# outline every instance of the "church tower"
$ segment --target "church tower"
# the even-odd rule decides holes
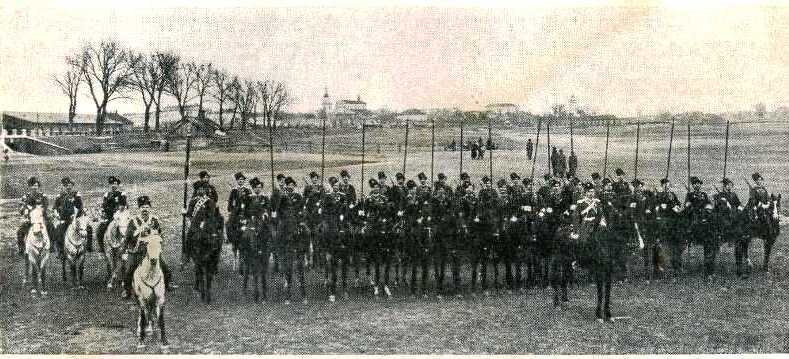
[[[327,88],[325,88],[325,91],[322,99],[321,106],[321,110],[324,115],[328,117],[332,109],[332,106],[330,97],[329,97]]]

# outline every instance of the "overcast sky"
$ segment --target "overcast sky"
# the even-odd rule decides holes
[[[450,107],[474,109],[491,102],[511,102],[533,112],[544,112],[556,95],[561,102],[574,93],[581,103],[599,111],[623,115],[686,110],[719,111],[749,109],[760,101],[771,107],[789,104],[789,7],[745,6],[688,6],[657,4],[651,7],[578,6],[506,8],[498,3],[493,9],[471,8],[467,2],[447,8],[421,6],[334,8],[303,7],[295,8],[161,8],[167,1],[147,2],[157,8],[68,7],[58,2],[53,5],[0,5],[0,29],[4,38],[0,45],[0,110],[66,112],[68,103],[51,81],[51,75],[66,70],[64,59],[86,42],[114,39],[138,51],[171,50],[193,61],[210,62],[242,77],[283,80],[298,99],[291,110],[310,111],[318,108],[325,85],[333,99],[362,97],[371,107],[392,109]],[[114,103],[111,108],[122,113],[142,111],[139,101]],[[90,113],[96,110],[86,93],[79,101],[78,112]]]

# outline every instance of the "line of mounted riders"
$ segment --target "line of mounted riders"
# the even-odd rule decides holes
[[[295,179],[279,174],[273,193],[265,193],[263,181],[237,173],[227,206],[227,223],[218,209],[218,195],[206,171],[201,171],[188,207],[181,213],[190,220],[182,253],[195,263],[195,286],[204,301],[210,302],[211,280],[217,269],[223,242],[231,242],[246,289],[248,277],[253,276],[255,301],[266,298],[270,264],[283,275],[289,303],[292,289],[298,281],[301,296],[306,301],[305,269],[322,266],[329,301],[335,301],[338,294],[348,298],[349,271],[353,271],[357,287],[362,268],[374,294],[391,296],[393,286],[404,286],[412,294],[463,295],[462,276],[470,264],[470,294],[488,293],[488,269],[493,267],[492,287],[510,292],[550,283],[554,291],[554,305],[563,306],[568,300],[568,285],[577,267],[588,268],[598,287],[597,319],[610,321],[610,292],[613,278],[626,271],[627,257],[640,250],[647,279],[664,273],[663,247],[668,247],[673,272],[682,272],[682,254],[693,244],[704,248],[704,274],[710,279],[714,273],[716,256],[724,242],[735,246],[736,275],[747,278],[752,268],[748,253],[751,237],[765,240],[762,270],[768,270],[770,252],[779,232],[780,195],[769,194],[759,173],[753,173],[747,204],[739,201],[732,181],[725,177],[711,199],[701,188],[702,180],[692,176],[684,202],[679,201],[668,178],[661,179],[659,188],[647,189],[641,180],[626,181],[624,171],[616,169],[616,179],[593,173],[590,181],[545,175],[542,185],[513,173],[495,183],[486,176],[475,184],[465,172],[454,187],[441,172],[432,186],[423,172],[415,182],[398,173],[393,182],[382,172],[368,182],[371,191],[358,197],[347,170],[323,184],[318,173],[310,173],[300,194]],[[74,246],[92,247],[89,223],[79,195],[68,178],[63,178],[63,191],[56,201],[50,221],[46,220],[47,201],[36,178],[29,179],[30,192],[23,197],[22,213],[27,219],[19,232],[20,253],[24,247],[30,267],[36,266],[34,233],[53,231],[56,251],[62,255],[64,281],[66,263],[70,262],[76,287],[81,285],[83,259],[75,258]],[[131,216],[118,179],[110,176],[111,190],[104,195],[101,220],[95,235],[108,263],[108,288],[123,281],[124,295],[131,294],[132,275],[146,253],[137,240],[145,233],[161,233],[161,224],[150,212],[151,200],[145,195],[138,199],[139,214]],[[160,259],[165,285],[170,286],[170,275],[166,263]],[[432,270],[434,283],[427,280]]]

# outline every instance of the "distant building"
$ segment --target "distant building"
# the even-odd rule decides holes
[[[362,99],[358,95],[356,100],[338,100],[332,110],[328,106],[324,105],[326,109],[330,122],[333,127],[349,127],[360,128],[362,123],[370,125],[376,125],[375,120],[373,118],[373,112],[367,109],[367,105]],[[324,95],[324,104],[330,104],[327,91]]]
[[[504,115],[514,114],[518,112],[518,108],[515,104],[509,103],[493,103],[485,106],[485,111],[491,114],[495,114]]]
[[[412,126],[417,127],[423,127],[429,125],[428,118],[428,114],[424,111],[417,109],[408,109],[397,114],[396,117],[398,126],[405,126],[406,122],[409,122]]]
[[[91,133],[95,131],[96,127],[96,114],[76,114],[73,120],[73,124],[69,124],[68,113],[20,112],[9,111],[3,112],[0,126],[10,134],[15,132],[19,133],[23,130],[28,133],[37,133],[64,134],[72,132],[83,133]],[[112,112],[106,114],[103,130],[108,133],[124,132],[130,130],[133,126],[133,122],[124,116]]]

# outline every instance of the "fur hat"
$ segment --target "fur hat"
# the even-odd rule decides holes
[[[282,181],[287,177],[284,174],[280,173],[276,175],[276,180],[278,181]]]
[[[520,179],[520,177],[517,173],[513,172],[510,175],[510,179],[514,181]]]
[[[39,185],[41,185],[37,177],[33,176],[34,177],[29,177],[27,181],[28,186],[31,187],[35,185],[41,186]]]
[[[263,184],[258,177],[253,177],[249,182],[250,186],[254,188],[264,185]]]
[[[405,180],[405,176],[402,173],[398,172],[395,176],[396,180]]]
[[[427,178],[424,172],[420,172],[417,176],[419,180],[426,180]]]
[[[138,207],[148,206],[150,207],[151,206],[151,202],[149,197],[147,195],[143,195],[139,197],[138,196],[137,201]]]
[[[210,177],[209,173],[205,170],[203,170],[199,172],[199,178],[204,179],[202,178],[209,177]]]
[[[725,177],[721,180],[721,183],[724,185],[729,185],[734,183],[729,179],[730,178]]]
[[[470,178],[469,174],[466,172],[462,172],[460,175],[460,179],[462,180],[466,180]]]
[[[108,184],[113,185],[111,184],[115,184],[119,185],[120,184],[120,180],[117,177],[113,176],[109,176],[108,179]]]
[[[372,178],[371,177],[368,181],[369,186],[372,187],[376,187],[378,185],[378,181],[376,179]]]
[[[763,180],[763,178],[760,174],[759,172],[756,172],[752,174],[752,178],[754,181]]]
[[[601,178],[601,175],[597,172],[595,172],[591,174],[591,177],[593,180],[597,180]]]
[[[341,170],[339,175],[344,178],[345,177],[350,177],[350,176],[347,170],[346,169],[342,169],[344,170]]]
[[[618,176],[624,176],[625,174],[625,172],[620,168],[616,168],[615,173]]]
[[[284,181],[285,183],[285,185],[296,184],[296,182],[292,177],[288,176],[289,177],[286,177]]]
[[[236,181],[241,180],[247,179],[246,178],[242,172],[238,172],[234,174],[234,178]]]
[[[318,172],[313,171],[309,173],[309,176],[312,180],[313,178],[317,178],[320,176],[316,173]]]
[[[328,180],[329,184],[333,186],[335,184],[338,182],[338,178],[333,176],[332,176],[328,178]]]
[[[414,180],[408,180],[406,183],[406,187],[409,188],[415,188],[416,186],[416,184]]]
[[[439,181],[445,180],[446,179],[446,175],[443,173],[438,173],[437,177]]]
[[[484,183],[490,183],[491,181],[491,179],[487,176],[483,176],[481,180]]]
[[[386,173],[385,175],[384,171],[379,171],[377,175],[377,176],[379,179],[384,178],[386,178]]]
[[[699,185],[703,184],[703,181],[697,177],[696,176],[692,176],[690,179],[691,186],[692,185],[694,185],[699,184]]]
[[[669,181],[671,180],[666,177],[665,177],[661,179],[660,182],[661,185],[666,185],[664,184],[671,182]]]
[[[61,180],[61,183],[63,186],[72,185],[75,183],[68,177],[63,177]]]

